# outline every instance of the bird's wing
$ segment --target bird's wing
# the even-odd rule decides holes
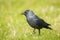
[[[37,16],[36,17],[35,21],[36,19],[36,25],[41,26],[47,26],[48,24],[42,19]]]

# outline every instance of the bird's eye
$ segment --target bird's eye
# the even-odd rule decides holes
[[[25,11],[25,13],[26,13],[26,12]]]

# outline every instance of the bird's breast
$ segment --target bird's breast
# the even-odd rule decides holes
[[[27,21],[29,25],[33,27],[34,26],[36,25],[36,21],[32,18],[28,18]]]

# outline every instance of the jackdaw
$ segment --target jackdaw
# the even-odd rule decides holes
[[[32,10],[27,10],[25,11],[21,14],[25,15],[27,21],[29,25],[33,28],[34,28],[33,33],[35,33],[35,29],[39,29],[38,30],[40,36],[40,29],[44,28],[48,29],[52,29],[51,28],[47,26],[51,25],[47,23],[42,19],[40,18],[36,15],[34,13]]]

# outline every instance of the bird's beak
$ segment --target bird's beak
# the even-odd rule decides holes
[[[24,15],[24,13],[21,13],[21,15]]]

